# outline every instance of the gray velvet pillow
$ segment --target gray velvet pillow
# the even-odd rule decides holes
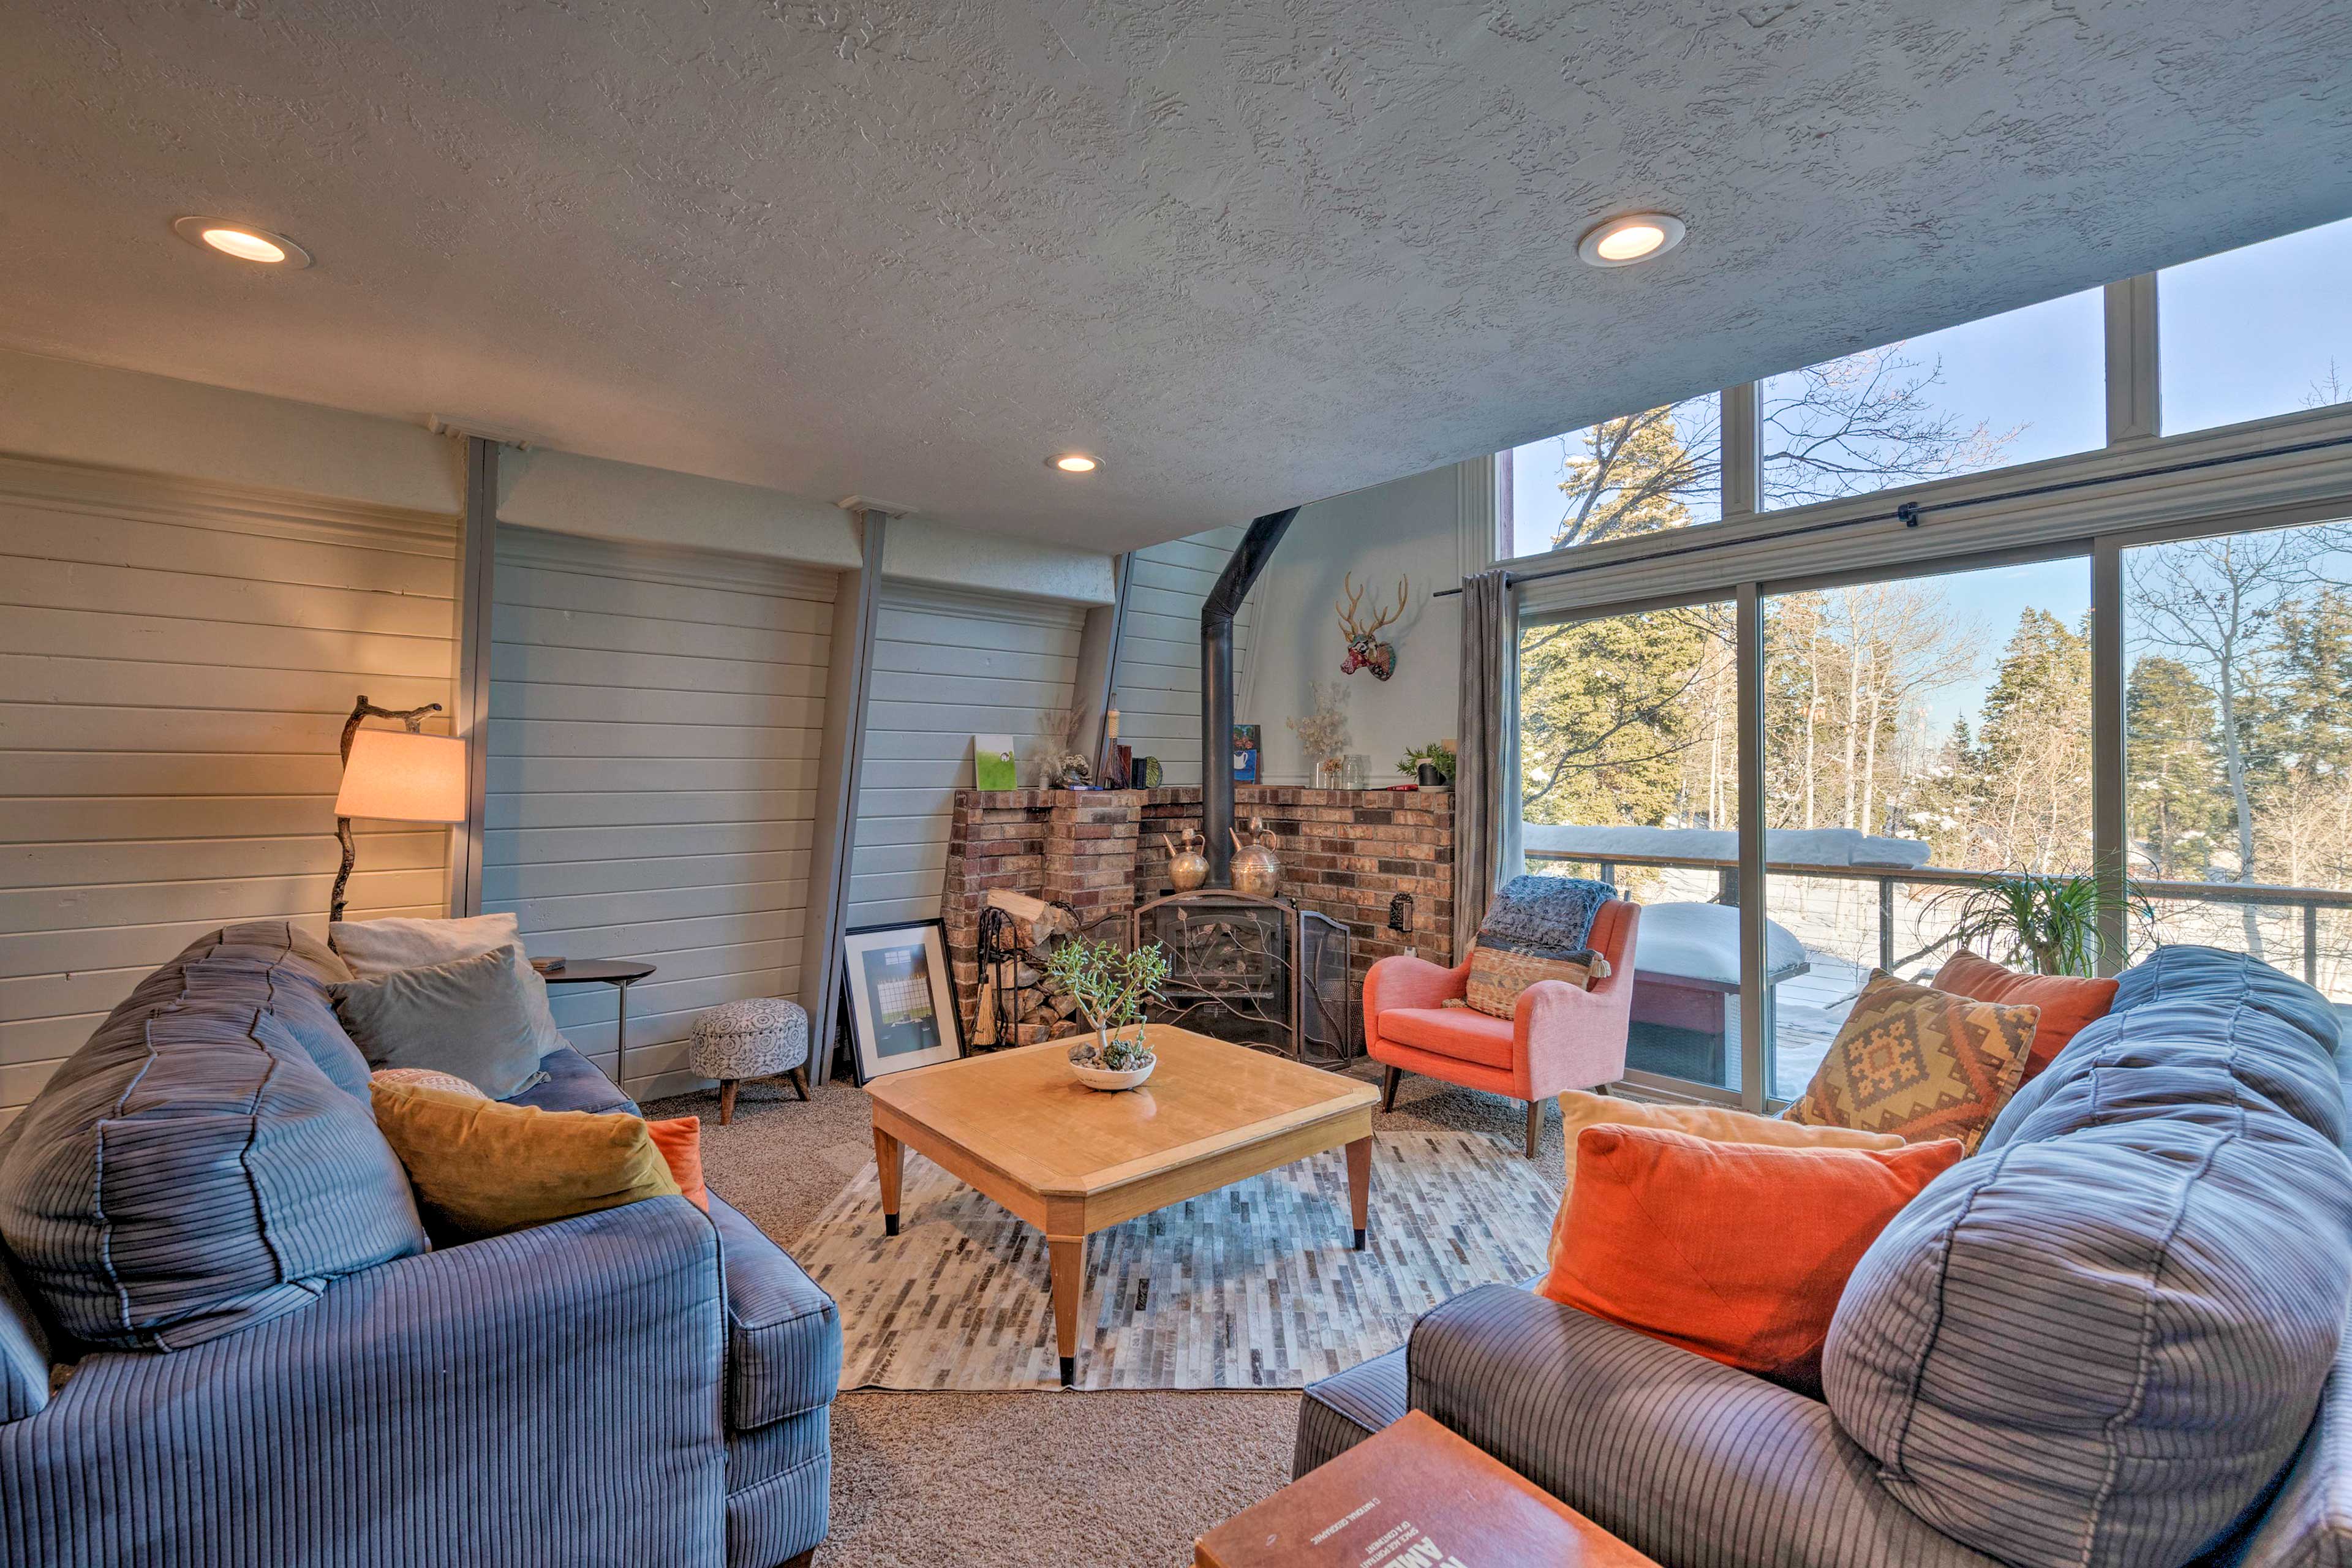
[[[540,1058],[566,1044],[547,1006],[543,984],[531,970],[519,945],[509,945],[486,953],[352,981],[330,987],[338,1016],[373,1069],[423,1068],[450,1073],[475,1084],[495,1100],[505,1100],[545,1079]]]

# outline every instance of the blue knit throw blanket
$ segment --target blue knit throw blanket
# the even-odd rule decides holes
[[[1478,943],[1552,960],[1576,960],[1588,954],[1591,925],[1601,905],[1620,896],[1612,885],[1602,881],[1525,874],[1506,884],[1480,926]]]

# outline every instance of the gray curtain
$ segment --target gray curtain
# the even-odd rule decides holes
[[[1517,709],[1516,607],[1506,569],[1497,567],[1465,579],[1462,597],[1462,643],[1454,813],[1454,956],[1457,962],[1468,950],[1499,884],[1519,871],[1519,813],[1516,752]]]

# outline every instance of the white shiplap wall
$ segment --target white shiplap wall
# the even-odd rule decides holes
[[[1149,754],[1160,759],[1166,785],[1198,785],[1201,782],[1200,617],[1202,602],[1247,531],[1238,524],[1138,551],[1131,557],[1113,683],[1121,711],[1121,738],[1139,758]],[[1236,696],[1247,690],[1245,679],[1255,603],[1245,600],[1234,625]],[[1237,701],[1236,721],[1265,721]]]
[[[939,914],[954,791],[972,784],[973,735],[1010,733],[1017,744],[1024,784],[1034,781],[1041,717],[1071,705],[1085,618],[1081,605],[886,582],[878,609],[857,809],[857,833],[845,918],[847,927],[935,918]]]
[[[498,533],[482,907],[516,912],[533,955],[644,958],[659,971],[630,993],[628,1089],[640,1096],[677,1091],[699,1082],[684,1069],[686,1031],[694,1013],[717,1002],[798,993],[825,676],[836,574],[750,558],[604,542],[506,526]],[[615,1065],[614,993],[602,985],[555,989],[556,1019],[574,1046],[609,1073]]]
[[[0,458],[0,1124],[5,1124],[142,975],[204,932],[233,921],[292,915],[320,934],[339,853],[333,835],[340,726],[360,693],[388,708],[451,701],[457,520],[425,513],[360,507],[68,464]],[[447,829],[362,824],[350,899],[353,917],[446,913]]]

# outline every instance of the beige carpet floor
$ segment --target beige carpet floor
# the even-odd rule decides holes
[[[861,1392],[843,1395],[835,1405],[832,1533],[815,1559],[821,1568],[944,1568],[974,1561],[1051,1564],[1060,1568],[1188,1568],[1194,1536],[1286,1483],[1298,1397],[1296,1393],[1117,1392],[982,1394]],[[718,1127],[716,1093],[676,1097],[650,1108],[658,1115],[701,1115],[708,1181],[766,1231],[788,1244],[873,1157],[866,1095],[843,1081],[818,1089],[804,1105],[783,1085],[746,1086],[732,1126]],[[1525,1122],[1520,1103],[1409,1077],[1394,1113],[1377,1119],[1381,1131],[1433,1126],[1483,1132],[1516,1147]],[[1551,1114],[1537,1165],[1556,1186],[1565,1163],[1557,1112]]]

